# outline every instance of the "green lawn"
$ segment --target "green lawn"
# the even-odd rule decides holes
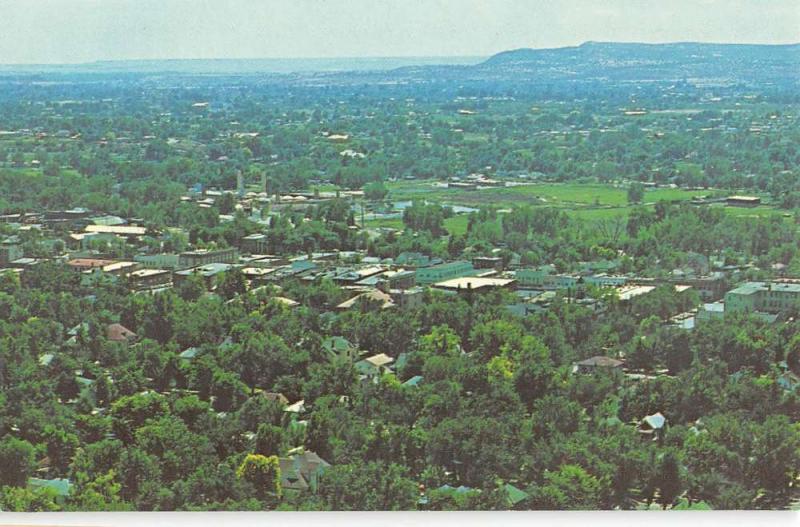
[[[726,214],[738,217],[764,217],[777,215],[780,216],[787,214],[791,217],[791,213],[788,211],[767,206],[762,205],[757,207],[750,208],[744,207],[725,207]]]
[[[433,187],[433,181],[404,181],[389,184],[391,199],[403,200],[414,199],[426,199],[432,201],[444,201],[454,204],[471,206],[482,205],[493,205],[504,207],[528,203],[534,205],[540,204],[566,207],[587,206],[610,206],[619,207],[628,206],[627,189],[601,184],[562,183],[549,183],[522,185],[513,187],[500,187],[471,191]],[[654,203],[661,200],[689,200],[701,192],[665,188],[645,191],[644,203]]]
[[[573,217],[591,221],[629,215],[633,207],[628,202],[626,188],[594,183],[536,183],[511,187],[500,187],[471,191],[434,187],[434,180],[414,181],[389,182],[390,200],[408,200],[419,199],[450,204],[478,207],[492,206],[500,208],[510,208],[516,205],[550,206],[564,210]],[[660,201],[686,201],[708,192],[666,188],[658,188],[645,191],[642,205],[650,208]],[[739,217],[760,217],[785,214],[785,211],[763,205],[753,208],[724,207],[726,214]],[[467,215],[459,215],[447,220],[445,224],[449,232],[456,234],[466,233]],[[378,220],[369,224],[402,228],[401,220]]]
[[[468,218],[468,214],[459,214],[446,219],[444,222],[444,226],[447,231],[452,235],[461,235],[467,233]]]
[[[12,172],[24,175],[30,177],[41,177],[43,174],[43,168],[27,167],[6,167],[1,169],[8,172]],[[70,168],[61,168],[61,173],[66,176],[76,176],[83,177],[76,169]]]

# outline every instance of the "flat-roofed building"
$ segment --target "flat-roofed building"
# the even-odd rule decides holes
[[[138,262],[128,261],[116,261],[100,267],[100,269],[103,273],[118,276],[123,276],[139,269],[141,266]]]
[[[145,291],[155,289],[171,287],[172,283],[172,275],[171,271],[162,269],[139,269],[130,273],[128,277],[130,283],[131,289],[138,291]]]
[[[245,278],[255,285],[262,285],[271,279],[270,275],[275,272],[275,268],[257,267],[243,267],[241,270]]]
[[[627,278],[623,276],[612,276],[601,274],[593,275],[583,277],[586,284],[598,287],[617,287],[625,285],[627,282]]]
[[[68,266],[77,271],[82,272],[95,269],[100,269],[116,262],[114,260],[87,258],[75,258],[65,262]]]
[[[0,242],[0,265],[5,266],[11,262],[24,256],[21,244],[18,238],[14,237],[10,237]]]
[[[555,270],[552,265],[545,265],[534,268],[519,269],[515,271],[515,278],[517,279],[520,286],[529,287],[544,287],[549,277]]]
[[[88,225],[84,228],[84,232],[91,233],[99,233],[110,234],[127,237],[135,237],[144,236],[147,230],[145,227],[126,225]]]
[[[617,288],[617,294],[620,301],[627,301],[639,296],[649,293],[656,289],[656,286],[644,285],[631,285]]]
[[[413,271],[402,271],[388,271],[370,276],[355,283],[356,286],[375,287],[386,289],[408,289],[414,287],[416,282],[416,273]]]
[[[745,207],[753,207],[757,206],[761,204],[761,198],[753,196],[743,196],[738,195],[734,196],[729,196],[726,200],[726,205],[730,206]]]
[[[398,271],[391,271],[384,274],[381,278],[387,281],[390,289],[410,289],[415,287],[416,283],[416,272],[409,270],[400,270]]]
[[[500,288],[511,289],[515,286],[517,280],[511,279],[496,278],[486,277],[461,277],[436,283],[432,286],[437,289],[453,293],[465,294],[473,292],[481,293]]]
[[[462,261],[455,261],[418,269],[416,272],[416,280],[418,284],[427,285],[460,277],[473,276],[479,273],[470,262]]]
[[[481,256],[477,257],[474,257],[472,261],[473,266],[477,269],[494,269],[498,271],[503,270],[504,266],[503,258],[499,257],[490,257]]]
[[[358,269],[349,269],[343,272],[337,274],[333,277],[334,281],[343,284],[353,284],[369,277],[377,275],[384,272],[386,268],[379,266],[371,266]]]
[[[244,252],[252,254],[266,254],[268,251],[268,240],[266,235],[261,233],[254,233],[242,238],[241,247]]]
[[[179,255],[178,267],[183,269],[196,267],[210,264],[221,263],[232,264],[237,262],[239,257],[237,249],[233,248],[224,248],[226,249],[206,250],[197,250],[184,252]]]
[[[724,319],[725,306],[723,302],[714,302],[712,303],[705,303],[698,309],[695,322],[700,323],[716,319]]]
[[[424,296],[424,290],[419,287],[412,287],[414,288],[402,289],[390,289],[389,293],[395,305],[396,305],[403,309],[413,309],[419,307],[423,304]]]
[[[134,256],[134,261],[141,263],[142,267],[156,269],[174,269],[178,267],[179,257],[177,254],[161,254],[145,255],[143,254]]]
[[[781,313],[795,310],[800,308],[800,283],[774,282],[747,282],[728,292],[725,296],[725,313],[745,313],[752,312]]]

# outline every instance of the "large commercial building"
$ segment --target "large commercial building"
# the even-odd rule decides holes
[[[138,291],[145,291],[162,288],[172,287],[172,273],[170,270],[154,269],[140,269],[130,273],[128,277],[131,289]]]
[[[578,287],[582,284],[586,286],[607,287],[618,287],[627,284],[627,278],[622,276],[612,276],[604,274],[577,275],[553,274],[551,266],[543,266],[535,269],[520,269],[515,272],[515,277],[521,287],[527,287],[562,290],[574,289]]]
[[[470,262],[462,261],[446,263],[418,269],[416,272],[416,282],[421,285],[427,285],[452,279],[469,276],[473,276],[479,273]]]
[[[481,277],[461,277],[439,282],[433,285],[434,288],[447,292],[461,294],[480,293],[500,288],[510,289],[515,286],[516,280],[512,279],[508,279]]]
[[[725,313],[734,313],[753,312],[780,313],[800,308],[800,283],[764,282],[747,282],[728,292],[725,296]]]
[[[207,250],[198,250],[181,253],[179,257],[178,267],[183,269],[196,267],[210,264],[221,263],[231,264],[237,262],[239,257],[237,249],[233,248],[225,248],[227,249]]]

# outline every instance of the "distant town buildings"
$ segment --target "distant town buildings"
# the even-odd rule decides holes
[[[800,305],[800,283],[766,282],[746,282],[725,294],[725,313],[750,313],[758,311],[768,313],[780,313],[798,309]]]
[[[179,255],[178,266],[181,268],[191,268],[214,263],[228,263],[230,264],[238,262],[238,251],[234,248],[225,248],[227,249],[205,250],[197,250],[184,252]]]

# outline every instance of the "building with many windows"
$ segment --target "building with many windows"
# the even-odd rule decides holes
[[[725,313],[732,313],[754,312],[779,313],[789,311],[800,308],[800,283],[768,282],[747,282],[728,292],[725,296]]]
[[[218,263],[225,263],[229,264],[238,262],[238,251],[234,248],[225,248],[227,249],[207,250],[197,250],[184,252],[179,255],[179,259],[178,266],[183,269]]]
[[[452,279],[469,276],[473,276],[479,273],[470,262],[462,261],[455,261],[418,269],[416,272],[416,283],[423,285],[427,285]]]

